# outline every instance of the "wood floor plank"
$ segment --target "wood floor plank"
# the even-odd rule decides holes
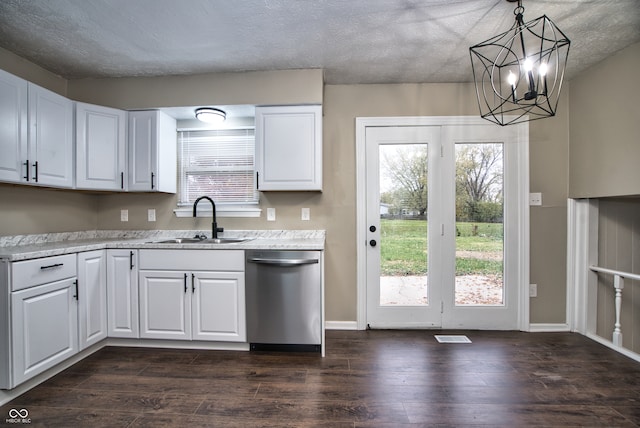
[[[104,348],[0,408],[0,424],[12,409],[28,409],[33,426],[223,427],[406,427],[457,426],[481,427],[546,426],[601,426],[640,427],[640,364],[578,334],[475,331],[327,331],[326,359],[315,353],[284,353],[112,347]],[[472,340],[472,344],[438,344],[433,334],[465,334]]]

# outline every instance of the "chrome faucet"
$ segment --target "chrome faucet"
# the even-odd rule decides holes
[[[212,227],[212,239],[218,239],[218,232],[222,232],[225,230],[222,228],[218,228],[216,218],[216,207],[214,201],[210,197],[206,196],[202,196],[197,199],[194,203],[193,208],[193,217],[197,217],[197,211],[196,211],[198,203],[203,199],[207,200],[211,203],[212,207],[213,216]]]

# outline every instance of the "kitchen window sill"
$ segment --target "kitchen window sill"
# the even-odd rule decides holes
[[[222,206],[216,206],[216,214],[218,218],[223,217],[253,218],[257,218],[261,216],[262,209],[252,206]],[[174,209],[175,216],[180,218],[187,217],[193,217],[193,206],[186,206]],[[212,217],[212,210],[210,207],[202,206],[198,206],[197,213],[197,217]]]

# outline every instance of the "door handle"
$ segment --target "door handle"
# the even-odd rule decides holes
[[[373,240],[373,239],[369,241],[369,245],[372,247],[375,247],[377,244],[376,240]]]
[[[25,163],[23,165],[27,166],[26,167],[26,176],[22,177],[28,182],[30,179],[30,164],[28,158]]]
[[[191,278],[192,288],[192,292],[195,293],[195,276],[192,272]]]
[[[187,273],[184,273],[184,291],[186,294],[188,290],[187,283]]]
[[[75,289],[75,295],[73,296],[78,302],[79,298],[79,287],[78,280],[76,280],[74,281]]]
[[[130,270],[133,270],[134,266],[133,257],[134,259],[134,252],[132,251],[130,251]]]

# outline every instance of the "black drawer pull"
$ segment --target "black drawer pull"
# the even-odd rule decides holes
[[[40,269],[42,270],[54,268],[59,267],[64,265],[64,263],[56,263],[56,264],[45,266],[41,266]]]

